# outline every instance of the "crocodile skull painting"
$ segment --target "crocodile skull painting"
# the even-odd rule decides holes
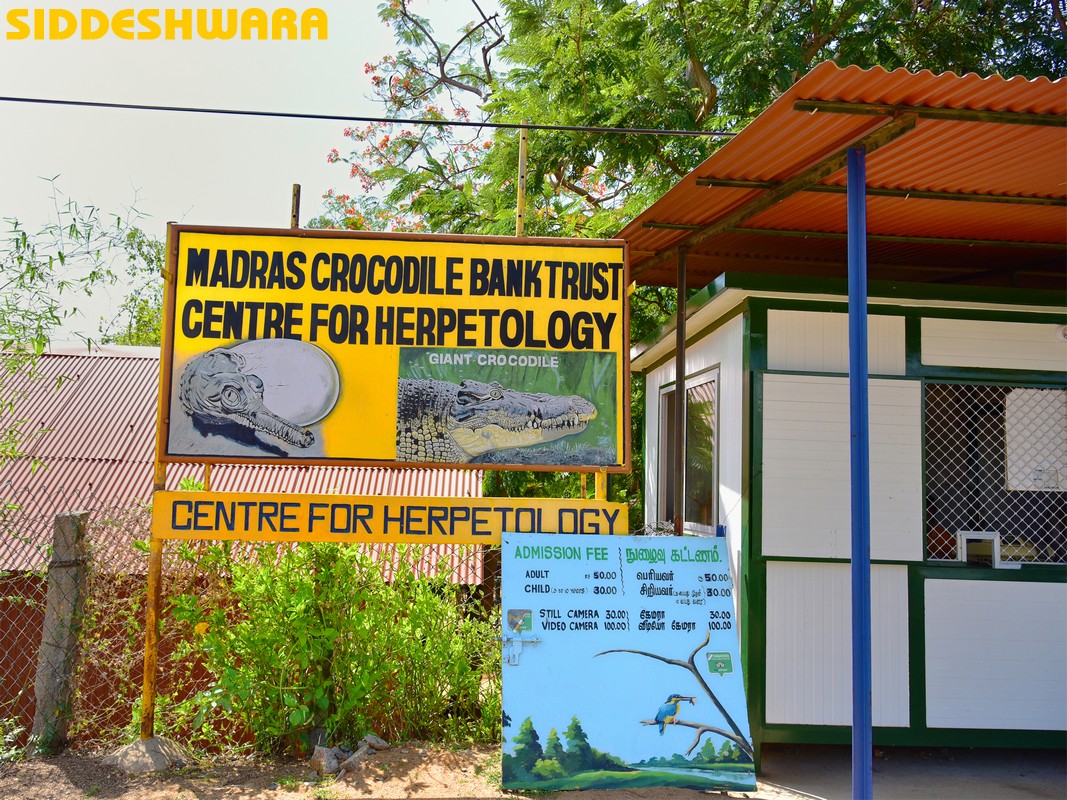
[[[598,414],[592,402],[578,396],[559,396],[542,393],[528,393],[504,388],[500,384],[466,380],[458,384],[433,379],[401,379],[399,383],[397,409],[397,460],[411,462],[441,462],[466,463],[490,451],[538,445],[581,433]]]
[[[225,436],[229,426],[236,426],[237,431],[245,433],[262,433],[287,445],[303,449],[313,445],[315,438],[310,430],[279,415],[264,404],[264,383],[258,375],[249,373],[244,355],[225,348],[217,348],[197,356],[187,364],[181,377],[180,398],[185,412],[207,429]]]

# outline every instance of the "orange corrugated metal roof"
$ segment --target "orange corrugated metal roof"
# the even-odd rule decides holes
[[[866,164],[868,190],[905,190],[905,197],[867,196],[869,276],[873,279],[1063,288],[1067,245],[1067,80],[1027,79],[837,67],[824,62],[802,78],[747,127],[617,234],[629,242],[632,277],[642,283],[671,285],[675,280],[675,248],[769,193],[769,188],[701,187],[696,181],[704,179],[783,184],[905,114],[920,111],[913,129],[868,154]],[[846,195],[800,191],[687,249],[690,286],[704,285],[723,272],[748,271],[797,276],[846,276]],[[841,107],[819,109],[819,103],[851,103],[850,112],[872,111],[857,106],[893,106],[884,113],[844,113]],[[823,187],[845,187],[846,169],[839,169],[816,182]],[[938,111],[984,112],[984,119],[931,118]],[[1053,201],[1053,205],[1022,205],[988,201],[991,197]],[[971,198],[933,199],[917,196],[921,192],[953,193]],[[697,226],[697,231],[649,228],[649,223]],[[1017,124],[1024,115],[1041,115],[1040,124]],[[799,101],[809,103],[802,111],[793,106]]]
[[[23,430],[36,433],[24,446],[28,456],[42,460],[44,467],[33,470],[30,457],[0,466],[0,500],[13,502],[19,507],[10,518],[18,521],[22,538],[6,537],[0,545],[0,569],[35,569],[43,566],[44,546],[50,542],[53,516],[80,509],[111,510],[147,504],[153,492],[159,353],[145,354],[145,348],[109,348],[107,355],[45,354],[40,360],[39,378],[32,380],[20,374],[4,385],[14,399],[14,407],[0,416],[0,427],[14,420],[25,420]],[[309,493],[429,497],[482,497],[482,470],[222,464],[212,466],[210,484],[214,491]],[[427,551],[426,561],[443,558],[453,565],[455,578],[465,583],[480,583],[481,559],[448,544]],[[168,464],[167,489],[176,490],[184,477],[203,478],[203,465]]]

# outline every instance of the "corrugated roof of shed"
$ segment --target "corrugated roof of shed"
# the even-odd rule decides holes
[[[868,135],[915,113],[915,127],[867,154],[868,275],[875,280],[962,283],[1062,289],[1067,239],[1067,80],[990,77],[837,66],[828,62],[816,67],[782,95],[755,120],[617,234],[629,243],[631,277],[642,283],[672,285],[676,278],[676,248],[685,243],[690,286],[704,286],[723,272],[759,272],[796,276],[844,277],[846,264],[846,195],[798,191],[751,215],[735,221],[737,212]],[[816,189],[844,187],[848,176],[842,167],[815,181]],[[698,180],[772,183],[772,187],[699,186]],[[904,190],[904,196],[877,196],[872,190]],[[929,197],[931,192],[956,194],[955,199]],[[656,227],[663,224],[695,227],[691,230]]]

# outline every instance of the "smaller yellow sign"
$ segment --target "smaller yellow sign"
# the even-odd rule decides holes
[[[205,540],[302,541],[372,543],[397,542],[439,544],[500,544],[502,532],[622,535],[627,533],[627,510],[624,504],[593,500],[502,498],[459,498],[194,492],[156,492],[153,504],[153,536],[164,539]]]

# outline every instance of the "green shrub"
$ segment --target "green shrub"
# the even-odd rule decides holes
[[[20,739],[25,730],[16,718],[0,718],[0,764],[19,761],[24,755],[24,749],[20,744]]]
[[[271,752],[287,746],[304,749],[316,729],[323,729],[331,742],[354,742],[370,730],[392,740],[491,741],[500,739],[498,611],[488,615],[466,597],[467,589],[449,581],[439,568],[431,577],[421,577],[415,566],[424,555],[421,546],[398,546],[393,559],[370,558],[359,546],[327,544],[258,545],[250,558],[233,558],[227,545],[210,548],[198,565],[228,579],[230,600],[220,600],[217,592],[192,592],[172,599],[171,617],[186,628],[184,657],[200,657],[215,683],[192,699],[194,730],[227,719],[242,721],[253,734],[257,748]]]

